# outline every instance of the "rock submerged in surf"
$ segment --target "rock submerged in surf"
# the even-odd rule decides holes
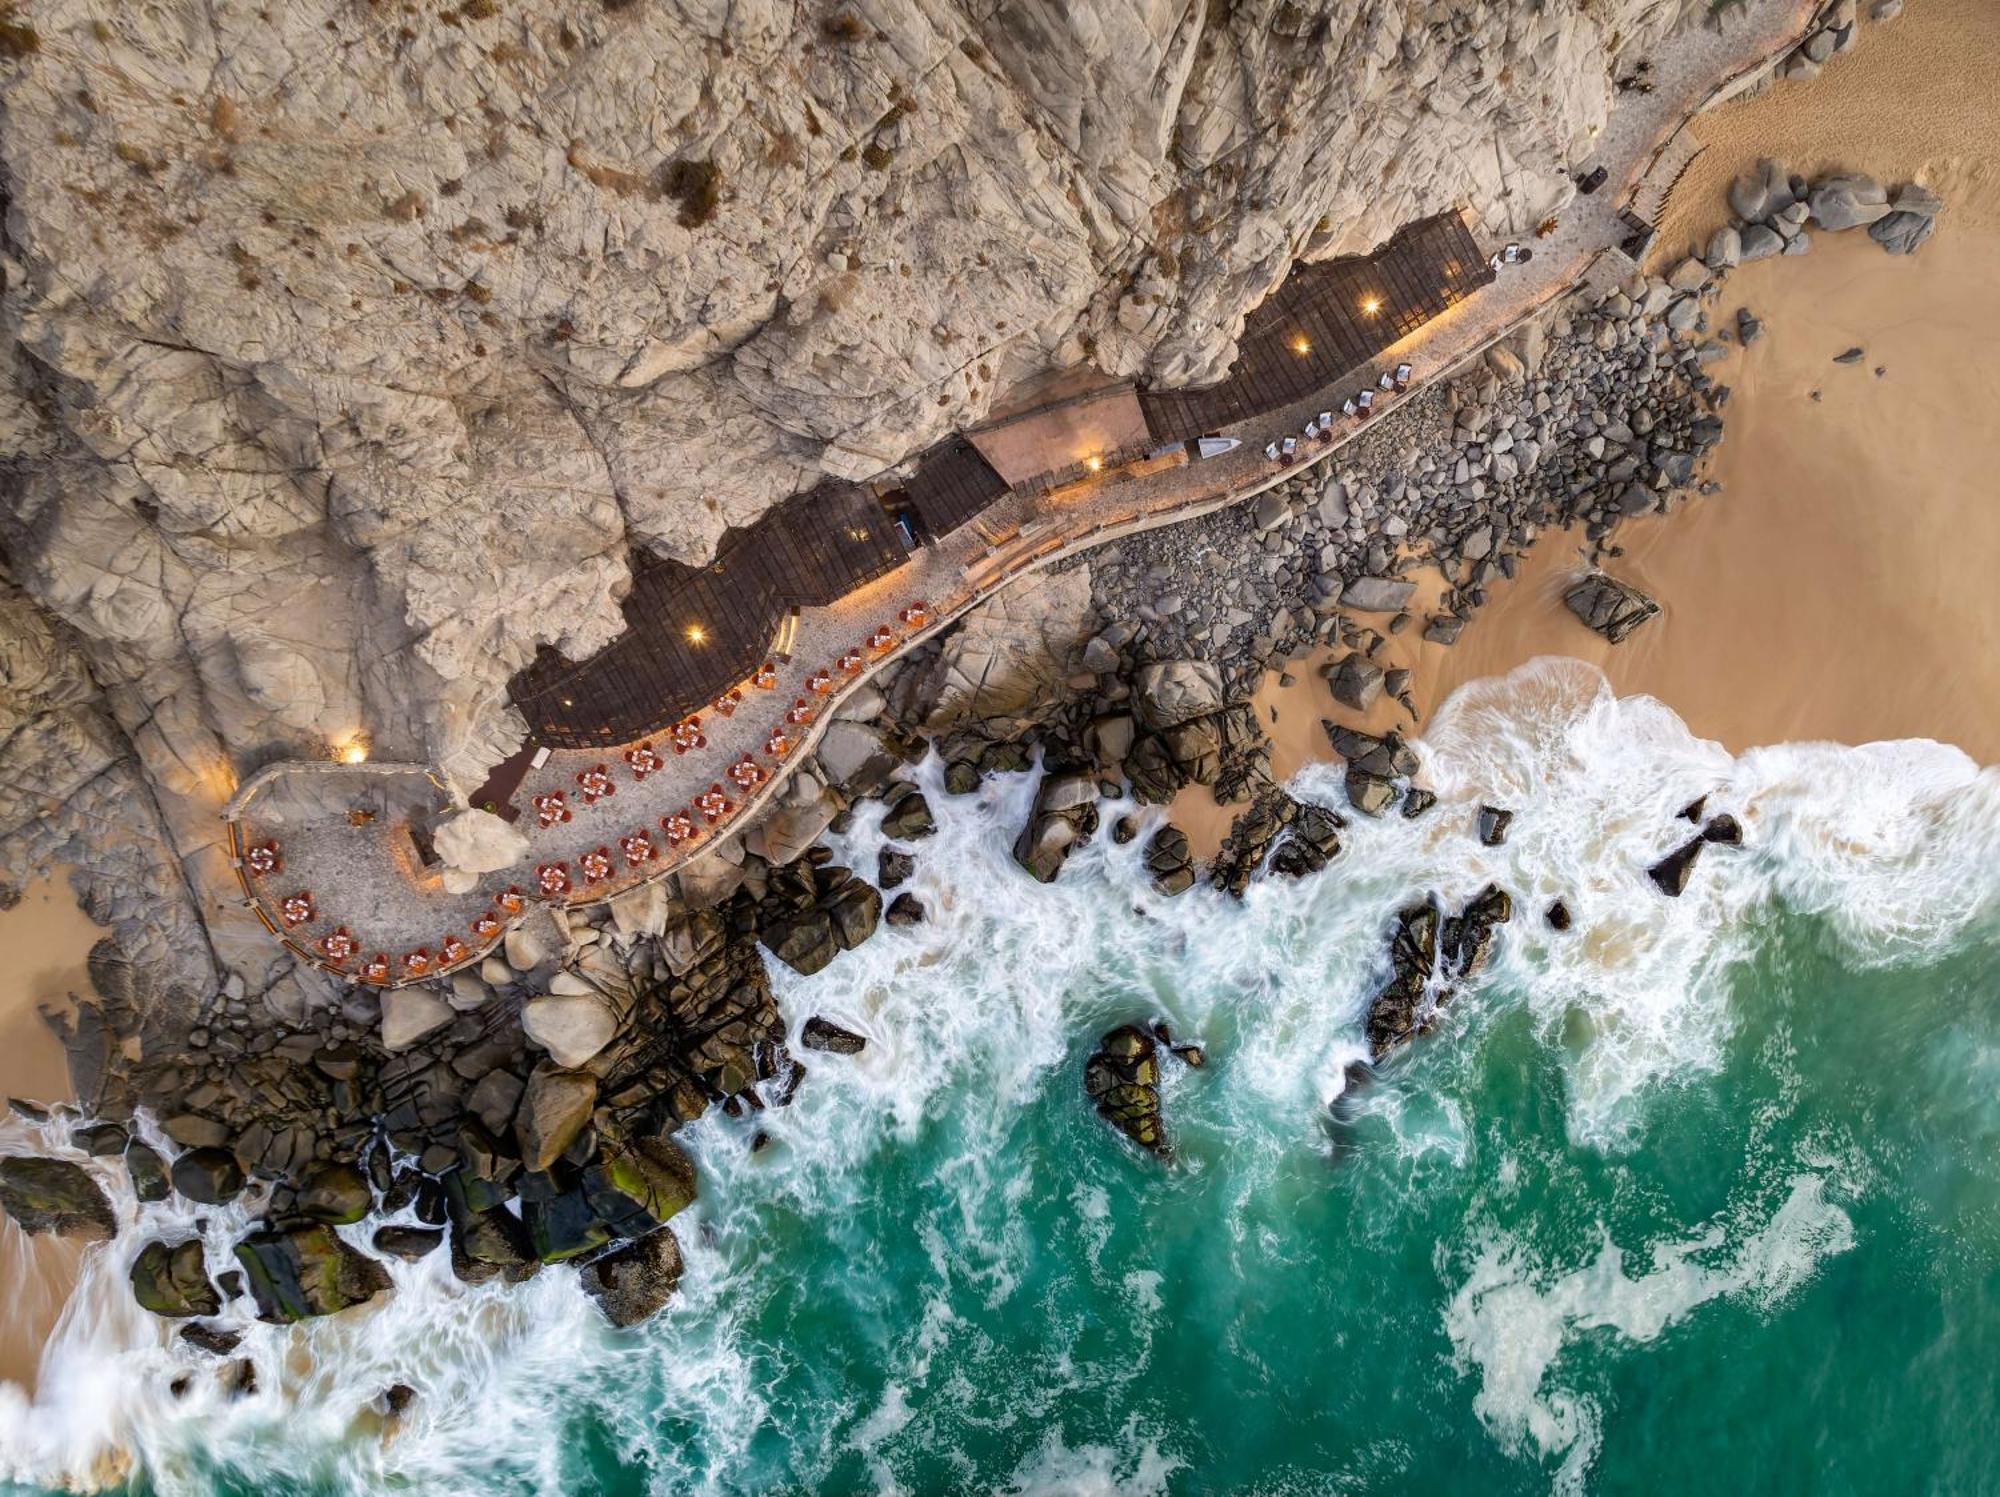
[[[1743,836],[1741,825],[1734,816],[1725,813],[1710,818],[1700,832],[1648,869],[1648,876],[1666,897],[1679,897],[1687,887],[1702,849],[1709,844],[1742,846]]]
[[[1376,1062],[1430,1027],[1459,990],[1489,960],[1498,928],[1513,918],[1513,899],[1497,886],[1488,885],[1456,915],[1445,917],[1435,899],[1429,898],[1401,909],[1390,942],[1391,978],[1371,1003],[1365,1027],[1372,1058]]]
[[[1172,1156],[1164,1128],[1158,1088],[1158,1045],[1152,1034],[1140,1026],[1127,1024],[1107,1032],[1087,1062],[1084,1080],[1086,1093],[1095,1101],[1098,1114],[1137,1145],[1165,1159]]]
[[[348,1245],[325,1223],[314,1223],[265,1228],[251,1233],[236,1245],[235,1254],[243,1269],[261,1321],[282,1324],[328,1315],[366,1302],[390,1287],[389,1277],[380,1264]]]
[[[128,1277],[135,1299],[141,1307],[164,1318],[189,1318],[216,1314],[221,1308],[221,1298],[207,1273],[203,1244],[199,1238],[191,1238],[171,1246],[161,1241],[148,1242],[134,1261]]]
[[[28,1234],[50,1233],[91,1241],[109,1240],[117,1232],[117,1221],[107,1198],[90,1173],[73,1162],[37,1156],[14,1156],[0,1159],[0,1207]]]

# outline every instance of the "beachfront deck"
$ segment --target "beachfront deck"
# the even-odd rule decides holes
[[[821,606],[803,606],[791,623],[790,649],[768,689],[749,687],[733,716],[702,713],[706,747],[676,758],[656,739],[666,767],[638,781],[625,766],[617,728],[593,718],[577,731],[607,728],[614,740],[558,750],[520,786],[522,801],[560,790],[572,817],[542,827],[531,812],[520,819],[531,850],[516,866],[482,877],[465,893],[450,893],[409,829],[381,819],[354,827],[330,805],[322,822],[260,818],[259,797],[238,795],[229,812],[238,850],[273,839],[282,847],[283,871],[265,878],[244,871],[244,891],[262,919],[306,960],[338,925],[354,934],[359,955],[340,970],[353,977],[368,956],[383,955],[385,984],[418,979],[405,958],[423,951],[422,976],[477,960],[519,916],[495,903],[512,887],[537,898],[537,868],[562,866],[570,887],[550,902],[575,905],[607,899],[671,872],[752,818],[811,747],[840,701],[882,663],[1027,572],[1120,536],[1194,517],[1237,503],[1334,454],[1360,427],[1349,424],[1321,442],[1302,441],[1291,460],[1268,461],[1263,449],[1400,361],[1414,365],[1417,387],[1443,378],[1580,282],[1630,270],[1615,249],[1630,232],[1618,214],[1632,196],[1677,159],[1669,144],[1689,114],[1780,56],[1816,8],[1807,0],[1752,0],[1717,29],[1692,29],[1655,53],[1653,94],[1621,97],[1592,158],[1609,172],[1601,191],[1572,203],[1529,265],[1506,267],[1497,284],[1456,302],[1329,387],[1221,430],[1243,444],[1220,457],[1121,480],[1112,474],[1051,493],[1002,492],[940,539]],[[733,809],[691,843],[668,849],[660,825],[720,782]],[[789,733],[784,755],[764,753],[788,708],[803,698],[815,718]],[[604,763],[616,793],[587,806],[578,793],[577,776]],[[747,755],[769,774],[755,789],[738,791],[725,772]],[[287,930],[280,909],[287,895],[310,891],[313,915]],[[630,712],[660,722],[658,701],[634,685]],[[919,598],[930,606],[920,628],[898,624],[897,612]],[[654,856],[629,862],[620,839],[644,834]],[[610,866],[605,878],[590,879],[583,859],[602,849]],[[894,630],[893,648],[869,649],[868,636],[882,626]],[[859,670],[840,673],[834,663],[849,650],[863,652]],[[812,691],[809,678],[824,670],[835,678],[825,696]],[[561,695],[560,675],[552,672],[547,688]]]

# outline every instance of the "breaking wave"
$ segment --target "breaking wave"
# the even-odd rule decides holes
[[[982,1488],[1023,1494],[1166,1491],[1226,1445],[1228,1378],[1199,1390],[1179,1360],[1190,1322],[1211,1323],[1213,1356],[1244,1389],[1276,1386],[1286,1357],[1322,1355],[1251,1313],[1260,1299],[1320,1293],[1345,1255],[1384,1250],[1421,1221],[1440,1235],[1437,1264],[1406,1285],[1401,1324],[1441,1352],[1406,1375],[1477,1418],[1498,1459],[1530,1461],[1564,1490],[1582,1486],[1606,1434],[1603,1402],[1565,1375],[1582,1346],[1628,1356],[1721,1301],[1777,1317],[1823,1262],[1858,1249],[1852,1206],[1872,1187],[1850,1149],[1742,1154],[1730,1207],[1638,1234],[1609,1226],[1615,1195],[1566,1248],[1544,1245],[1500,1208],[1551,1158],[1625,1170],[1662,1097],[1722,1071],[1742,1022],[1735,982],[1782,916],[1813,920],[1850,966],[1922,964],[1989,933],[2000,901],[2000,777],[1935,742],[1775,746],[1733,757],[1648,698],[1619,699],[1589,666],[1543,659],[1455,694],[1420,747],[1440,804],[1423,819],[1355,820],[1323,875],[1258,881],[1240,903],[1201,888],[1172,900],[1151,891],[1141,850],[1101,834],[1046,888],[1011,862],[1037,776],[997,776],[967,798],[945,795],[936,761],[918,767],[940,829],[915,849],[924,925],[888,928],[814,978],[773,974],[792,1031],[819,1013],[868,1037],[857,1057],[816,1056],[795,1105],[740,1121],[712,1115],[684,1134],[702,1169],[701,1201],[674,1223],[689,1265],[677,1302],[638,1333],[612,1333],[562,1270],[515,1288],[461,1286],[443,1259],[388,1265],[395,1291],[366,1312],[283,1330],[225,1314],[256,1374],[247,1395],[130,1301],[125,1270],[147,1236],[202,1234],[215,1272],[244,1224],[238,1211],[140,1204],[95,1161],[128,1229],[92,1255],[45,1358],[37,1398],[0,1387],[0,1476],[49,1486],[100,1487],[136,1464],[161,1494],[277,1490],[555,1493]],[[1517,900],[1493,966],[1409,1062],[1352,1101],[1345,1144],[1325,1105],[1342,1093],[1393,911],[1421,890],[1460,902],[1493,881]],[[1076,1067],[1104,1026],[1153,1015],[1204,1044],[1214,1063],[1164,1078],[1181,1162],[1164,1172],[1128,1158],[1082,1103]],[[1546,1066],[1560,1087],[1555,1136],[1528,1150],[1495,1146],[1492,1059],[1513,1023],[1529,1036],[1520,1066]],[[1644,870],[1692,832],[1677,812],[1696,798],[1743,821],[1745,847],[1708,849],[1683,898],[1663,899]],[[1269,1490],[1342,1490],[1412,1471],[1419,1443],[1387,1434],[1343,1446],[1339,1473],[1297,1461]],[[873,871],[881,816],[865,806],[834,843],[840,860]],[[1471,829],[1482,802],[1516,812],[1507,843],[1484,848]],[[1291,787],[1302,798],[1343,806],[1338,773],[1313,765]],[[1355,1313],[1325,1294],[1301,1300],[1295,1335]],[[1575,922],[1559,935],[1540,916],[1559,897]],[[401,1415],[381,1402],[396,1383],[417,1391]],[[1374,1204],[1327,1212],[1335,1188]],[[1149,827],[1160,809],[1104,807]]]

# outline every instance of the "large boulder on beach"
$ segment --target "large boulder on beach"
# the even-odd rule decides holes
[[[625,1329],[651,1318],[672,1299],[683,1272],[683,1258],[673,1231],[663,1228],[593,1259],[579,1270],[580,1284],[612,1325]]]
[[[1770,158],[1763,158],[1751,169],[1734,180],[1728,190],[1728,200],[1731,210],[1746,223],[1758,224],[1792,203],[1791,178],[1782,163]]]
[[[831,864],[815,866],[803,861],[784,870],[772,870],[764,896],[755,909],[757,937],[773,954],[804,976],[819,972],[841,952],[859,947],[876,930],[882,914],[881,891],[845,867]]]
[[[1599,572],[1593,572],[1574,583],[1564,594],[1565,603],[1573,614],[1588,627],[1614,643],[1620,643],[1639,627],[1659,613],[1659,606],[1637,588]]]
[[[1366,712],[1383,693],[1385,672],[1358,651],[1351,651],[1327,672],[1326,678],[1330,692],[1336,701],[1358,712]]]
[[[174,1189],[187,1200],[204,1205],[223,1204],[233,1199],[242,1190],[245,1180],[241,1164],[229,1150],[215,1147],[190,1149],[175,1159],[171,1168],[171,1177]]]
[[[87,1170],[73,1162],[38,1156],[14,1156],[0,1159],[0,1207],[28,1234],[50,1233],[90,1241],[108,1240],[117,1232],[117,1219],[104,1192]]]
[[[617,1035],[619,1023],[618,1013],[607,998],[594,994],[551,994],[532,997],[522,1006],[521,1026],[529,1041],[546,1051],[557,1065],[574,1070],[586,1064]]]
[[[525,1169],[537,1172],[547,1171],[590,1125],[598,1091],[598,1078],[588,1071],[570,1070],[546,1063],[538,1066],[529,1076],[513,1120],[515,1140]]]
[[[138,1253],[128,1274],[135,1300],[145,1309],[164,1318],[190,1318],[219,1313],[222,1300],[207,1273],[203,1243],[199,1238],[190,1238],[171,1246],[161,1241],[150,1242]]]
[[[1933,233],[1937,216],[1943,209],[1943,201],[1936,193],[1912,182],[1898,189],[1890,203],[1891,210],[1869,226],[1869,236],[1887,252],[1902,255],[1913,254]]]
[[[1187,659],[1151,663],[1141,668],[1134,682],[1134,701],[1141,723],[1156,730],[1166,729],[1220,711],[1226,701],[1220,671],[1211,661]]]
[[[381,1265],[347,1244],[331,1227],[321,1222],[262,1228],[249,1234],[236,1245],[235,1255],[242,1268],[260,1320],[280,1324],[331,1314],[366,1302],[390,1287],[389,1277]]]
[[[1196,878],[1190,842],[1184,832],[1171,824],[1160,826],[1148,843],[1143,858],[1156,892],[1171,897],[1184,892],[1194,884]]]
[[[1040,882],[1053,883],[1073,849],[1095,833],[1099,820],[1096,780],[1084,773],[1050,774],[1045,776],[1039,788],[1027,823],[1023,828],[1014,847],[1014,860]]]
[[[698,1188],[694,1163],[676,1143],[665,1137],[648,1137],[602,1155],[583,1173],[582,1187],[596,1216],[618,1237],[635,1237],[650,1233],[693,1202]]]
[[[352,1224],[363,1220],[374,1207],[374,1196],[367,1179],[354,1164],[342,1161],[329,1161],[316,1164],[306,1171],[294,1203],[295,1209],[302,1215],[334,1225]]]
[[[1838,173],[1825,178],[1813,186],[1807,200],[1813,222],[1826,230],[1840,231],[1873,223],[1890,213],[1887,191],[1877,179],[1858,173]]]

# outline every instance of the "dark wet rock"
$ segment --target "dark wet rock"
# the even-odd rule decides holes
[[[181,1340],[198,1349],[219,1356],[226,1356],[235,1351],[242,1341],[241,1333],[206,1324],[195,1322],[181,1328],[179,1334]]]
[[[1478,814],[1478,836],[1482,846],[1495,847],[1505,844],[1514,816],[1513,811],[1482,804]]]
[[[1145,865],[1152,876],[1154,890],[1164,895],[1175,896],[1192,887],[1196,877],[1189,840],[1180,829],[1169,824],[1159,828],[1149,842],[1144,854]]]
[[[840,952],[860,946],[879,924],[882,906],[881,892],[842,866],[804,863],[770,871],[765,896],[755,907],[758,939],[776,956],[801,974],[810,975],[824,969]]]
[[[1133,701],[1141,723],[1158,732],[1220,711],[1226,703],[1222,676],[1215,665],[1205,660],[1184,659],[1156,662],[1141,667],[1135,678]]]
[[[1512,897],[1490,884],[1454,916],[1445,917],[1431,899],[1400,910],[1390,942],[1391,978],[1371,1004],[1365,1025],[1372,1061],[1379,1062],[1395,1049],[1424,1031],[1455,995],[1460,983],[1477,973],[1488,961],[1498,928],[1513,917]]]
[[[235,1248],[261,1320],[282,1324],[338,1312],[367,1301],[390,1286],[387,1273],[379,1264],[348,1245],[325,1223],[262,1228],[247,1235]]]
[[[373,1191],[359,1169],[350,1163],[331,1162],[315,1166],[307,1171],[296,1198],[295,1208],[303,1215],[335,1225],[360,1222],[374,1206]]]
[[[663,1228],[592,1260],[580,1269],[580,1283],[612,1325],[623,1328],[634,1326],[652,1317],[671,1300],[683,1273],[683,1260],[676,1238],[671,1231]]]
[[[891,786],[883,798],[888,809],[882,823],[883,835],[905,842],[930,837],[937,830],[932,810],[922,791],[915,784],[903,782]]]
[[[199,1238],[191,1238],[171,1246],[161,1241],[148,1242],[134,1260],[128,1276],[134,1296],[141,1307],[164,1318],[185,1318],[216,1314],[221,1308],[221,1300],[207,1273],[203,1244]]]
[[[1648,875],[1664,895],[1677,898],[1686,887],[1700,853],[1707,844],[1705,836],[1698,834],[1648,869]]]
[[[1206,1064],[1205,1050],[1199,1045],[1188,1044],[1172,1047],[1172,1053],[1189,1067],[1197,1069],[1204,1068]]]
[[[1336,701],[1358,712],[1366,712],[1383,693],[1385,679],[1384,671],[1358,652],[1349,652],[1326,676],[1330,692]]]
[[[1455,644],[1467,622],[1462,616],[1451,614],[1439,614],[1429,617],[1422,636],[1425,641],[1449,646]]]
[[[1322,806],[1299,803],[1287,829],[1271,858],[1270,868],[1274,874],[1295,878],[1320,871],[1340,852],[1339,832],[1344,824],[1335,813]]]
[[[1112,827],[1111,834],[1114,845],[1127,845],[1136,839],[1140,830],[1139,820],[1129,813],[1117,818]]]
[[[1440,915],[1434,903],[1427,899],[1399,910],[1390,940],[1391,979],[1371,1001],[1365,1028],[1372,1058],[1378,1061],[1417,1033],[1427,1001],[1427,987],[1436,962]]]
[[[1861,362],[1865,357],[1865,350],[1859,346],[1853,346],[1834,356],[1833,361],[1837,364],[1849,365]]]
[[[801,1044],[806,1049],[848,1055],[860,1053],[866,1046],[866,1038],[819,1016],[807,1018],[801,1033]]]
[[[1032,759],[1026,746],[1018,742],[1004,741],[987,744],[981,752],[978,762],[978,769],[981,776],[1004,773],[1024,773],[1033,767]]]
[[[1437,797],[1434,791],[1421,787],[1412,787],[1406,792],[1401,809],[1402,815],[1407,819],[1417,819],[1436,805]]]
[[[1707,796],[1704,794],[1682,808],[1678,814],[1678,818],[1698,824],[1703,820]]]
[[[637,1237],[653,1231],[695,1200],[697,1185],[694,1163],[680,1147],[667,1138],[644,1138],[603,1156],[583,1173],[583,1185],[595,1213],[620,1237]]]
[[[1138,1025],[1125,1025],[1107,1032],[1085,1066],[1085,1092],[1095,1101],[1097,1112],[1135,1144],[1164,1158],[1172,1155],[1162,1119],[1158,1086],[1157,1044],[1153,1036]]]
[[[414,1227],[403,1225],[389,1225],[378,1228],[371,1240],[375,1250],[406,1261],[418,1261],[434,1251],[444,1242],[445,1233],[438,1228]]]
[[[907,891],[899,894],[890,902],[884,917],[889,925],[899,928],[907,928],[923,923],[927,916],[926,906],[917,897]]]
[[[1444,919],[1439,938],[1439,953],[1443,967],[1452,977],[1463,980],[1476,975],[1488,962],[1497,929],[1513,919],[1513,903],[1510,895],[1493,885],[1488,885],[1456,915]]]
[[[1614,643],[1620,643],[1639,627],[1659,613],[1659,605],[1635,588],[1600,572],[1583,577],[1565,592],[1564,601],[1574,615],[1588,627]]]
[[[1549,927],[1559,932],[1570,930],[1572,923],[1572,913],[1564,901],[1557,899],[1549,904],[1545,911],[1544,918]]]
[[[405,1384],[395,1384],[385,1389],[381,1397],[382,1412],[392,1417],[402,1414],[414,1401],[417,1395],[415,1389]]]
[[[453,1274],[465,1283],[482,1284],[499,1277],[509,1282],[522,1282],[540,1268],[540,1260],[535,1256],[523,1221],[503,1205],[475,1211],[459,1206],[454,1193],[450,1235]]]
[[[915,858],[908,852],[883,846],[878,853],[877,887],[886,892],[898,888],[914,874]]]
[[[959,759],[947,765],[943,782],[948,793],[956,795],[972,794],[978,790],[981,782],[980,772],[976,765]]]
[[[171,1169],[173,1188],[187,1200],[200,1204],[219,1205],[234,1199],[244,1185],[243,1170],[233,1153],[221,1148],[205,1147],[188,1150],[173,1161]]]
[[[1073,848],[1088,840],[1098,827],[1097,789],[1093,777],[1081,773],[1050,774],[1041,781],[1028,821],[1014,846],[1014,859],[1039,882],[1050,883],[1056,879]]]
[[[1713,844],[1740,846],[1743,840],[1743,830],[1736,817],[1725,813],[1711,818],[1703,829],[1703,840]]]
[[[1378,817],[1388,810],[1396,801],[1399,791],[1395,782],[1359,769],[1349,768],[1345,778],[1345,789],[1350,804],[1354,810],[1368,816]]]
[[[90,1122],[77,1125],[70,1131],[71,1142],[90,1156],[99,1158],[115,1156],[123,1152],[129,1140],[129,1134],[122,1125],[112,1122]]]
[[[117,1233],[117,1219],[101,1188],[87,1170],[72,1162],[37,1156],[0,1157],[0,1208],[29,1234],[49,1233],[91,1241],[108,1240]]]

